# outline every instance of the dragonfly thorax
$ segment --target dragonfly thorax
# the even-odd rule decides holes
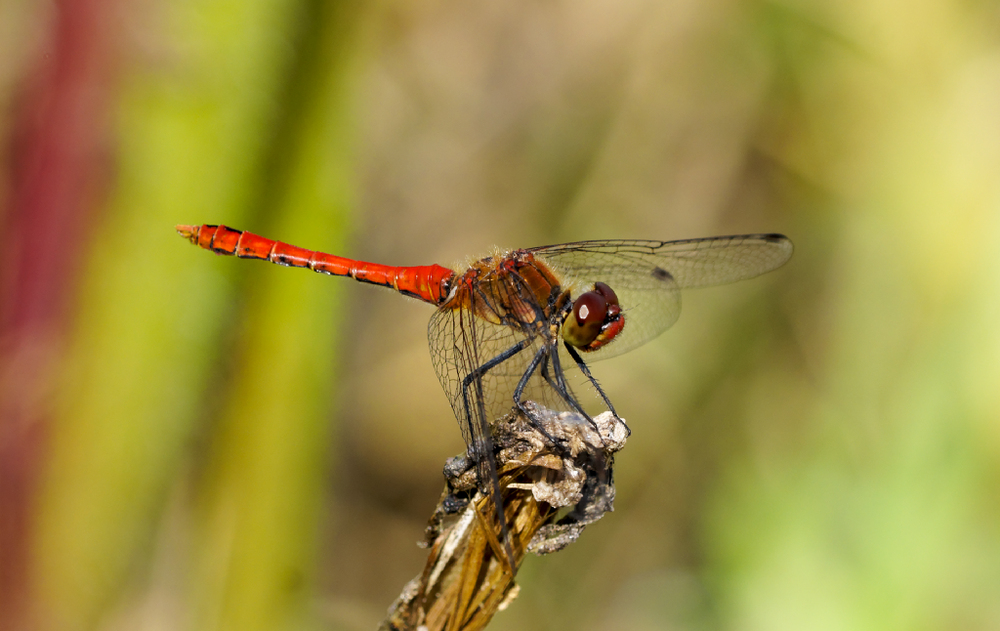
[[[557,313],[562,304],[559,299],[563,292],[558,277],[541,261],[525,250],[516,250],[499,257],[489,257],[473,263],[463,274],[454,281],[452,294],[441,308],[445,310],[466,309],[484,321],[529,331],[540,331],[548,325],[553,313]]]

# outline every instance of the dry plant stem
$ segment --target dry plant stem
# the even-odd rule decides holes
[[[427,529],[428,560],[422,574],[408,583],[379,628],[385,630],[470,631],[484,628],[496,612],[503,609],[518,594],[514,576],[528,550],[540,555],[556,551],[574,541],[586,526],[613,508],[612,466],[614,453],[623,447],[628,430],[609,412],[596,417],[593,425],[578,413],[556,412],[528,402],[533,413],[547,433],[562,443],[555,447],[516,410],[496,424],[494,436],[502,506],[512,540],[515,566],[511,572],[499,535],[500,529],[487,496],[476,487],[475,464],[465,456],[452,459],[445,468],[447,485]],[[554,521],[560,507],[575,506],[564,518]]]

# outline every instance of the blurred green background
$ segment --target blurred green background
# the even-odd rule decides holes
[[[345,280],[211,255],[174,235],[174,223],[223,223],[315,249],[393,264],[460,264],[491,249],[616,237],[674,239],[746,232],[785,232],[797,250],[787,267],[754,281],[686,294],[682,318],[666,335],[628,355],[593,367],[634,434],[617,460],[617,508],[564,552],[525,562],[520,595],[492,629],[934,630],[1000,629],[1000,4],[994,2],[616,1],[471,3],[424,0],[337,3],[318,0],[12,0],[0,8],[0,629],[372,629],[425,558],[416,543],[441,490],[443,462],[465,448],[430,364],[425,336],[430,307]]]

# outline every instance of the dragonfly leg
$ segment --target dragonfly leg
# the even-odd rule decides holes
[[[548,353],[541,371],[543,377],[556,392],[580,414],[585,418],[595,433],[602,446],[606,449],[607,445],[594,420],[582,407],[570,391],[560,365],[557,350]],[[604,482],[606,473],[606,461],[603,454],[599,452],[591,454],[595,459],[599,481]],[[551,359],[555,376],[554,383],[548,371],[548,359]]]
[[[570,391],[561,368],[557,352],[551,352],[550,356],[552,360],[556,381],[554,384],[551,378],[548,374],[547,370],[543,370],[543,376],[546,380],[561,397],[586,419],[591,427],[595,432],[601,442],[602,446],[606,447],[604,440],[600,433],[599,429],[593,419],[582,407],[575,397]],[[614,415],[614,409],[611,410]],[[603,399],[607,402],[606,398]]]
[[[626,438],[631,435],[631,430],[625,422],[616,412],[613,405],[590,371],[589,368],[577,351],[569,343],[564,343],[565,347],[577,366],[590,382],[613,415],[625,427],[626,433]]]
[[[538,351],[519,381],[514,391],[513,398],[515,404],[532,426],[538,431],[553,445],[561,448],[566,440],[554,437],[538,422],[523,400],[523,393],[526,388],[531,376],[538,368],[540,364],[546,367],[548,359],[548,348],[544,346]]]
[[[463,379],[461,387],[467,427],[470,435],[474,437],[479,436],[486,440],[490,439],[489,421],[486,417],[486,411],[484,405],[484,394],[482,390],[482,377],[493,368],[517,355],[531,344],[531,339],[525,338],[504,351],[468,373]],[[470,404],[469,387],[475,384],[478,425],[474,421]]]
[[[552,353],[548,352],[546,357],[541,366],[540,373],[543,378],[556,393],[577,412],[584,416],[593,424],[592,420],[576,399],[576,397],[571,393],[562,373],[558,366],[558,357],[552,357]],[[549,365],[550,357],[555,369],[555,380],[554,382],[549,370]]]

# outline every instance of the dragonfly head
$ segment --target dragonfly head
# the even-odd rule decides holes
[[[562,334],[565,341],[571,345],[584,351],[593,351],[610,342],[624,327],[624,318],[615,292],[606,283],[596,282],[593,290],[583,293],[574,302],[562,325]]]

